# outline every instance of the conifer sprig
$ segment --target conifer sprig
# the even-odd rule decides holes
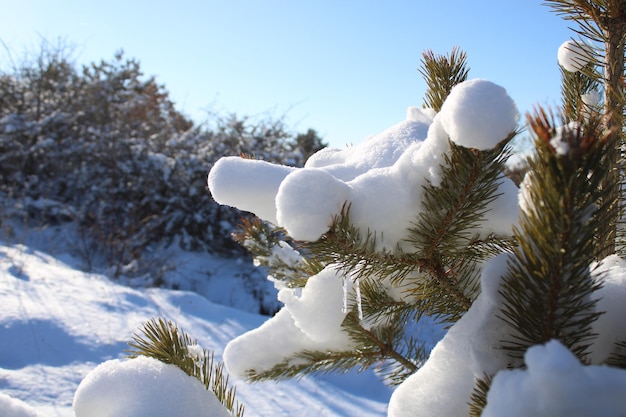
[[[609,208],[609,224],[606,230],[606,235],[601,239],[607,242],[602,256],[614,254],[617,249],[626,250],[617,246],[617,242],[626,242],[624,227],[618,229],[618,225],[622,220],[625,208],[620,200],[623,196],[624,183],[622,153],[624,144],[623,133],[626,105],[626,99],[624,81],[625,61],[626,13],[624,0],[549,0],[544,2],[564,19],[577,23],[577,27],[570,28],[581,37],[595,44],[593,52],[590,56],[593,65],[587,67],[599,66],[601,71],[583,71],[586,75],[602,84],[604,93],[603,128],[605,133],[610,132],[608,139],[612,144],[605,149],[604,164],[613,168],[609,171],[603,185],[604,190],[612,186],[612,195],[608,198],[616,203]]]
[[[378,372],[391,384],[399,384],[416,371],[427,358],[428,354],[424,344],[406,334],[406,327],[409,322],[418,323],[425,309],[417,305],[394,299],[386,292],[383,284],[376,280],[368,280],[360,283],[361,299],[356,301],[354,294],[350,296],[349,305],[353,306],[342,323],[342,330],[348,334],[354,346],[350,350],[334,351],[315,351],[307,350],[296,353],[270,369],[261,371],[251,370],[246,377],[252,381],[271,380],[282,380],[301,376],[307,373],[326,373],[331,372],[344,373],[354,369],[362,371],[375,366]],[[363,307],[362,317],[359,316],[357,305],[360,301]]]
[[[359,318],[357,313],[353,311],[347,314],[343,327],[349,334],[356,347],[350,350],[336,351],[315,351],[307,350],[299,352],[268,370],[259,371],[253,370],[248,371],[247,378],[254,382],[266,380],[282,380],[300,377],[305,374],[314,373],[345,373],[351,370],[361,372],[376,366],[377,371],[391,384],[399,384],[416,371],[427,358],[428,353],[423,344],[412,338],[404,339],[404,325],[392,319],[385,325],[379,325],[368,328],[363,327],[363,321]]]
[[[561,90],[563,101],[563,111],[565,122],[578,121],[578,116],[586,111],[592,111],[596,109],[584,109],[585,105],[582,100],[583,95],[600,89],[600,84],[597,76],[591,77],[588,74],[589,71],[593,71],[590,64],[587,71],[580,72],[570,72],[561,68],[561,79],[562,81]]]
[[[626,341],[616,342],[613,352],[610,355],[606,362],[606,365],[623,369],[626,369]]]
[[[449,55],[437,55],[431,50],[427,50],[423,54],[420,68],[417,69],[424,78],[426,82],[427,88],[424,99],[424,106],[433,109],[438,112],[454,86],[466,80],[468,76],[469,70],[467,63],[467,54],[455,46]]]
[[[515,131],[508,137],[503,139],[502,144],[493,150],[481,151],[461,147],[450,143],[452,153],[445,156],[445,164],[442,165],[441,184],[435,186],[431,184],[424,187],[424,196],[419,216],[414,225],[410,228],[407,240],[415,249],[415,254],[421,261],[420,267],[431,276],[431,282],[440,288],[440,293],[454,299],[454,303],[448,304],[454,308],[448,311],[438,311],[439,314],[451,316],[451,320],[457,320],[471,305],[478,293],[478,272],[477,263],[510,247],[512,242],[506,237],[491,236],[486,239],[481,239],[476,232],[484,221],[490,203],[500,196],[497,191],[503,176],[503,166],[507,156],[506,144],[515,135]]]
[[[307,351],[297,353],[269,370],[251,370],[247,377],[252,380],[281,379],[295,377],[311,372],[344,372],[352,368],[363,369],[382,363],[380,368],[390,381],[398,383],[417,370],[428,357],[424,345],[411,337],[406,328],[426,316],[444,323],[453,323],[467,311],[478,293],[479,262],[510,248],[512,241],[509,237],[479,234],[490,205],[499,196],[498,191],[508,150],[507,143],[517,132],[512,132],[496,149],[485,151],[463,148],[450,143],[452,153],[446,156],[441,171],[441,185],[429,185],[419,190],[425,197],[416,211],[415,224],[407,226],[407,240],[392,249],[380,249],[377,240],[383,237],[375,230],[363,230],[351,223],[349,203],[345,204],[339,214],[335,216],[329,229],[319,240],[302,244],[303,253],[322,267],[332,265],[347,279],[358,281],[361,293],[360,300],[351,299],[351,304],[362,308],[362,317],[355,311],[348,313],[342,325],[356,347],[348,351],[317,352]],[[453,87],[467,78],[466,54],[455,48],[449,56],[437,56],[431,52],[425,53],[421,72],[425,77],[430,89],[425,100],[426,105],[438,111]],[[264,244],[269,250],[274,243],[253,225],[243,236],[256,253]],[[268,264],[271,273],[278,265]],[[393,298],[391,293],[403,295]]]
[[[469,417],[480,417],[483,411],[487,404],[487,396],[493,380],[493,377],[485,374],[482,378],[478,378],[475,384],[474,389],[470,397],[469,412]]]
[[[253,254],[256,265],[268,268],[273,278],[281,281],[291,288],[303,287],[306,283],[307,278],[321,271],[325,265],[315,258],[310,256],[306,256],[306,251],[296,252],[295,244],[282,228],[274,226],[256,217],[242,219],[237,229],[232,235],[233,239]],[[284,256],[280,253],[286,253]]]
[[[503,301],[500,317],[511,327],[511,333],[503,342],[503,347],[512,358],[519,360],[530,346],[544,343],[557,338],[584,362],[594,335],[590,327],[601,313],[595,310],[596,301],[591,295],[600,288],[599,280],[592,280],[590,266],[603,248],[597,238],[606,226],[607,206],[611,205],[609,190],[601,186],[606,177],[604,170],[609,168],[602,164],[608,141],[597,120],[584,126],[573,127],[565,126],[558,132],[552,120],[541,108],[534,117],[529,117],[529,124],[536,137],[536,156],[530,163],[532,172],[523,185],[526,200],[519,225],[513,230],[518,242],[500,291]]]
[[[190,346],[197,347],[197,341],[193,340],[184,332],[179,329],[174,323],[158,318],[146,322],[140,333],[133,334],[133,341],[129,345],[128,356],[132,358],[140,355],[156,359],[165,363],[175,365],[187,374],[199,380],[207,390],[213,392],[219,401],[236,417],[244,417],[244,406],[236,401],[236,389],[228,384],[229,377],[224,369],[223,363],[215,361],[213,353],[203,348],[199,351],[190,352]]]
[[[508,237],[492,236],[480,237],[477,233],[484,220],[489,204],[499,197],[497,190],[503,178],[503,167],[508,155],[507,143],[514,136],[515,131],[496,148],[488,151],[479,151],[450,144],[452,150],[451,155],[446,155],[442,166],[441,183],[437,187],[431,184],[424,187],[424,196],[418,218],[413,226],[408,229],[409,234],[406,240],[416,249],[410,253],[399,248],[394,251],[381,251],[376,248],[376,232],[368,231],[364,234],[350,223],[349,206],[345,206],[334,220],[330,229],[320,240],[307,246],[311,252],[323,259],[325,263],[334,263],[341,270],[355,279],[373,278],[380,280],[388,280],[395,285],[401,285],[417,299],[425,302],[420,306],[426,309],[427,314],[453,322],[457,320],[468,310],[478,293],[479,262],[511,248],[514,242]]]

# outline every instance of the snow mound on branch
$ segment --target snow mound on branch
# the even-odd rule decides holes
[[[591,349],[590,361],[594,364],[604,363],[615,349],[615,344],[626,340],[626,303],[623,302],[626,298],[626,261],[615,254],[602,260],[593,271],[594,278],[602,283],[602,287],[594,293],[594,298],[598,299],[597,311],[605,312],[592,324],[592,332],[598,335],[594,340]]]
[[[323,168],[334,176],[344,181],[349,181],[372,169],[388,167],[394,164],[408,147],[415,143],[416,138],[424,139],[427,135],[428,129],[436,114],[433,109],[421,109],[417,107],[409,107],[407,110],[406,119],[382,132],[367,139],[360,144],[343,150],[335,148],[325,148],[312,155],[305,164],[305,168]]]
[[[39,417],[39,414],[31,407],[27,404],[20,400],[9,396],[0,392],[0,410],[2,410],[2,417]]]
[[[465,82],[453,87],[440,112],[446,131],[450,137],[457,145],[482,150],[493,149],[516,128],[518,116],[517,107],[504,88],[486,80],[476,79]],[[498,111],[485,111],[485,109],[498,109]]]
[[[464,316],[450,328],[445,337],[435,346],[424,366],[402,383],[393,394],[389,406],[389,417],[424,417],[433,415],[433,409],[440,416],[468,415],[470,399],[477,378],[497,374],[488,396],[488,405],[494,408],[488,414],[486,409],[482,416],[612,416],[624,414],[626,402],[622,394],[626,383],[626,371],[597,366],[583,367],[571,353],[557,342],[551,343],[544,347],[531,348],[526,357],[527,371],[501,371],[512,364],[501,347],[501,340],[512,331],[498,316],[503,303],[499,291],[502,280],[508,269],[509,254],[502,254],[486,262],[481,277],[481,293]],[[623,319],[626,314],[626,261],[614,255],[591,267],[592,278],[604,285],[593,295],[598,301],[597,310],[605,312],[592,324],[592,331],[598,335],[591,348],[590,363],[598,365],[605,362],[617,342],[626,340],[626,324]],[[601,394],[606,387],[611,387],[606,394]],[[500,386],[494,392],[496,381]],[[541,403],[535,409],[538,397]],[[609,405],[603,409],[604,400]],[[580,413],[574,410],[585,410]]]
[[[277,224],[274,198],[283,179],[296,168],[273,164],[259,160],[246,159],[241,157],[227,157],[219,159],[209,173],[208,182],[212,195],[216,202],[233,206],[245,211],[252,211],[258,216],[273,223]]]
[[[337,271],[331,268],[326,268],[308,280],[304,289],[298,297],[298,290],[286,289],[281,290],[278,295],[279,300],[284,303],[293,318],[296,325],[300,330],[314,341],[322,343],[333,340],[344,341],[346,336],[339,331],[346,314],[343,310],[343,301],[342,284]]]
[[[590,50],[590,46],[586,44],[582,44],[573,40],[569,40],[560,45],[557,55],[559,64],[568,72],[578,72],[590,62],[592,58],[592,54]]]
[[[320,237],[319,230],[327,230],[329,225],[329,219],[339,212],[351,193],[349,186],[326,171],[318,168],[309,168],[294,172],[283,180],[275,199],[281,202],[277,210],[277,222],[289,231],[292,236],[297,236],[298,240],[315,241]],[[289,197],[294,195],[301,197],[295,199]],[[298,216],[293,213],[300,213]]]
[[[501,371],[494,377],[487,399],[487,405],[483,412],[482,417],[493,417],[497,416],[520,417],[532,416],[541,417],[608,417],[626,415],[626,370],[599,366],[583,366],[575,356],[558,341],[554,340],[545,345],[530,347],[525,356],[526,370]]]
[[[117,417],[121,416],[144,417],[193,417],[203,415],[210,415],[216,417],[232,417],[212,392],[208,391],[196,378],[189,376],[176,366],[164,363],[152,358],[140,356],[129,360],[112,360],[102,363],[87,375],[76,391],[74,402],[75,417]]]
[[[493,373],[507,365],[506,354],[498,348],[506,327],[503,321],[497,318],[496,314],[501,303],[498,291],[502,277],[507,271],[508,254],[503,254],[492,259],[485,265],[481,278],[481,293],[464,316],[450,328],[446,335],[433,349],[428,360],[419,370],[404,381],[393,393],[389,405],[388,417],[428,417],[433,415],[433,409],[440,416],[452,416],[469,415],[469,399],[474,387],[474,379],[488,373]]]
[[[330,265],[308,280],[304,288],[298,289],[284,288],[279,291],[279,300],[285,303],[285,307],[261,326],[234,339],[226,347],[224,354],[224,362],[230,374],[244,378],[251,369],[258,372],[268,371],[300,351],[334,351],[349,350],[353,348],[353,344],[346,333],[340,329],[346,314],[343,310],[343,299],[342,282],[338,272]]]
[[[424,185],[440,185],[444,154],[450,152],[449,139],[461,146],[484,150],[491,149],[507,137],[516,127],[518,114],[515,104],[503,88],[486,80],[470,80],[455,86],[438,115],[431,109],[409,108],[405,120],[356,146],[343,150],[325,149],[313,155],[302,170],[234,157],[223,158],[212,168],[208,180],[209,188],[217,202],[253,212],[263,219],[284,227],[295,240],[316,241],[327,231],[345,203],[350,207],[350,221],[366,235],[370,231],[376,234],[377,250],[393,250],[406,244],[407,230],[419,215]],[[488,228],[485,233],[509,234],[513,223],[517,220],[517,189],[508,178],[503,178],[499,191],[503,195],[498,199],[510,204],[495,203],[491,206],[484,223]]]

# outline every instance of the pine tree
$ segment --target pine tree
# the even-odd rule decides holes
[[[334,219],[328,231],[316,242],[293,242],[283,229],[261,222],[244,222],[235,238],[256,255],[257,263],[269,268],[272,278],[290,287],[303,288],[309,278],[331,264],[340,271],[349,286],[356,287],[358,294],[347,294],[346,306],[352,306],[342,324],[343,330],[349,334],[356,347],[345,351],[304,351],[296,353],[293,358],[263,371],[250,371],[247,376],[252,380],[281,379],[310,372],[345,371],[353,368],[366,369],[376,364],[389,382],[397,384],[416,371],[428,356],[428,350],[422,341],[415,339],[406,328],[420,325],[420,320],[432,320],[445,327],[455,322],[469,309],[479,292],[480,264],[487,259],[512,247],[513,241],[510,235],[478,234],[490,206],[499,196],[499,187],[503,180],[503,166],[509,154],[507,143],[517,134],[513,131],[502,137],[496,148],[484,151],[462,147],[449,140],[450,152],[443,157],[439,184],[425,184],[418,214],[409,230],[402,248],[380,250],[376,244],[381,237],[375,230],[365,234],[351,223],[351,207],[346,205]],[[424,52],[420,72],[429,84],[423,106],[438,111],[454,86],[466,80],[469,71],[466,54],[456,47],[449,55],[438,55],[431,51]],[[390,295],[390,287],[405,294],[400,298]],[[285,251],[293,252],[291,256],[285,257]]]
[[[626,35],[626,0],[555,0],[545,2],[555,11],[579,26],[573,30],[582,38],[566,46],[575,55],[575,69],[562,67],[563,108],[553,113],[540,108],[526,119],[536,147],[520,190],[520,214],[510,233],[484,233],[493,205],[502,199],[503,169],[508,153],[508,142],[516,135],[516,129],[502,135],[498,144],[488,149],[461,146],[447,128],[432,122],[431,131],[442,127],[450,139],[439,160],[438,176],[431,176],[419,192],[419,204],[403,239],[390,246],[389,236],[374,227],[363,227],[358,206],[345,202],[319,239],[292,240],[288,229],[261,222],[246,222],[236,238],[259,257],[259,263],[267,267],[278,288],[305,292],[311,283],[342,281],[345,317],[340,328],[350,342],[340,349],[314,343],[268,365],[244,369],[244,375],[252,381],[295,377],[310,372],[344,371],[376,366],[390,383],[399,384],[390,404],[389,416],[428,415],[492,415],[501,376],[522,374],[533,363],[532,349],[557,341],[590,373],[598,363],[616,368],[625,368],[626,332],[602,320],[621,310],[613,303],[604,302],[603,297],[624,287],[626,270],[615,255],[623,253],[622,202],[623,177],[621,164],[624,118],[624,39]],[[468,73],[465,54],[456,48],[447,57],[425,52],[420,70],[428,84],[424,107],[441,114],[457,86],[466,85]],[[449,329],[445,337],[432,351],[411,330],[430,319]],[[275,202],[280,205],[295,182],[283,171]],[[230,160],[217,167],[223,169],[267,169],[261,165]],[[323,189],[335,187],[335,180],[315,171],[307,179],[325,181]],[[610,401],[608,395],[600,406],[625,414],[626,405]],[[589,103],[588,95],[603,92],[602,107]],[[220,189],[220,177],[212,172],[209,181],[212,191]],[[294,325],[309,335],[301,317],[294,317]],[[441,369],[448,381],[427,380]],[[337,195],[348,195],[349,190],[336,186]],[[621,270],[609,273],[610,265],[619,265]],[[235,341],[238,350],[245,340]],[[383,200],[379,204],[401,204]],[[285,220],[284,212],[275,219]]]

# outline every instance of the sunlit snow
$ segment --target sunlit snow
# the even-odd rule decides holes
[[[158,289],[136,289],[116,283],[101,275],[83,273],[74,268],[80,262],[62,253],[56,258],[25,246],[0,243],[0,416],[5,417],[74,417],[72,406],[77,388],[83,379],[103,363],[126,363],[125,352],[132,335],[149,319],[159,317],[171,320],[198,341],[202,347],[214,351],[217,360],[222,360],[223,349],[229,341],[241,334],[262,325],[267,318],[211,302],[196,293]],[[250,384],[231,376],[231,383],[237,386],[238,399],[245,404],[247,417],[276,416],[384,416],[390,392],[372,373],[315,378],[306,377],[296,381]],[[134,386],[124,377],[110,386],[127,384],[126,405],[150,396],[144,384]],[[108,399],[114,392],[104,386],[93,385],[95,391],[83,399],[83,406],[93,404],[98,395]],[[136,417],[145,415],[132,413],[130,408],[121,414],[84,414],[84,407],[80,415],[116,415],[122,417]],[[224,271],[227,260],[209,258],[208,262],[216,262]],[[190,269],[203,267],[201,261],[196,259]],[[285,340],[277,339],[273,342],[280,345]]]
[[[562,43],[558,49],[558,63],[566,70],[570,72],[578,72],[590,62],[592,57],[591,49],[589,45],[573,40],[569,40]]]

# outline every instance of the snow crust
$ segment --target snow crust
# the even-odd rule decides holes
[[[223,157],[211,170],[208,181],[209,188],[218,202],[252,212],[264,219],[284,227],[295,240],[315,241],[325,233],[344,205],[350,206],[351,223],[363,231],[364,236],[368,231],[376,232],[378,249],[394,250],[405,245],[407,230],[419,214],[424,186],[428,184],[439,185],[444,154],[450,152],[449,139],[461,146],[484,150],[493,148],[515,130],[519,115],[515,104],[502,87],[485,80],[468,80],[455,86],[438,115],[431,109],[408,108],[405,120],[368,139],[356,146],[342,150],[325,149],[313,155],[302,170],[234,157]],[[483,233],[509,233],[511,226],[517,219],[517,190],[511,180],[504,178],[498,192],[503,194],[499,202],[493,205],[484,224],[490,226]]]
[[[206,390],[198,380],[186,374],[176,366],[163,363],[155,359],[140,356],[134,359],[126,360],[115,359],[102,363],[86,376],[77,389],[74,400],[74,409],[76,417],[169,417],[173,416],[192,417],[207,415],[218,417],[231,417],[230,413],[226,410],[212,392]]]
[[[570,72],[578,72],[590,62],[592,58],[590,46],[573,40],[569,40],[562,43],[558,49],[557,58],[558,56],[558,63],[566,70]]]

